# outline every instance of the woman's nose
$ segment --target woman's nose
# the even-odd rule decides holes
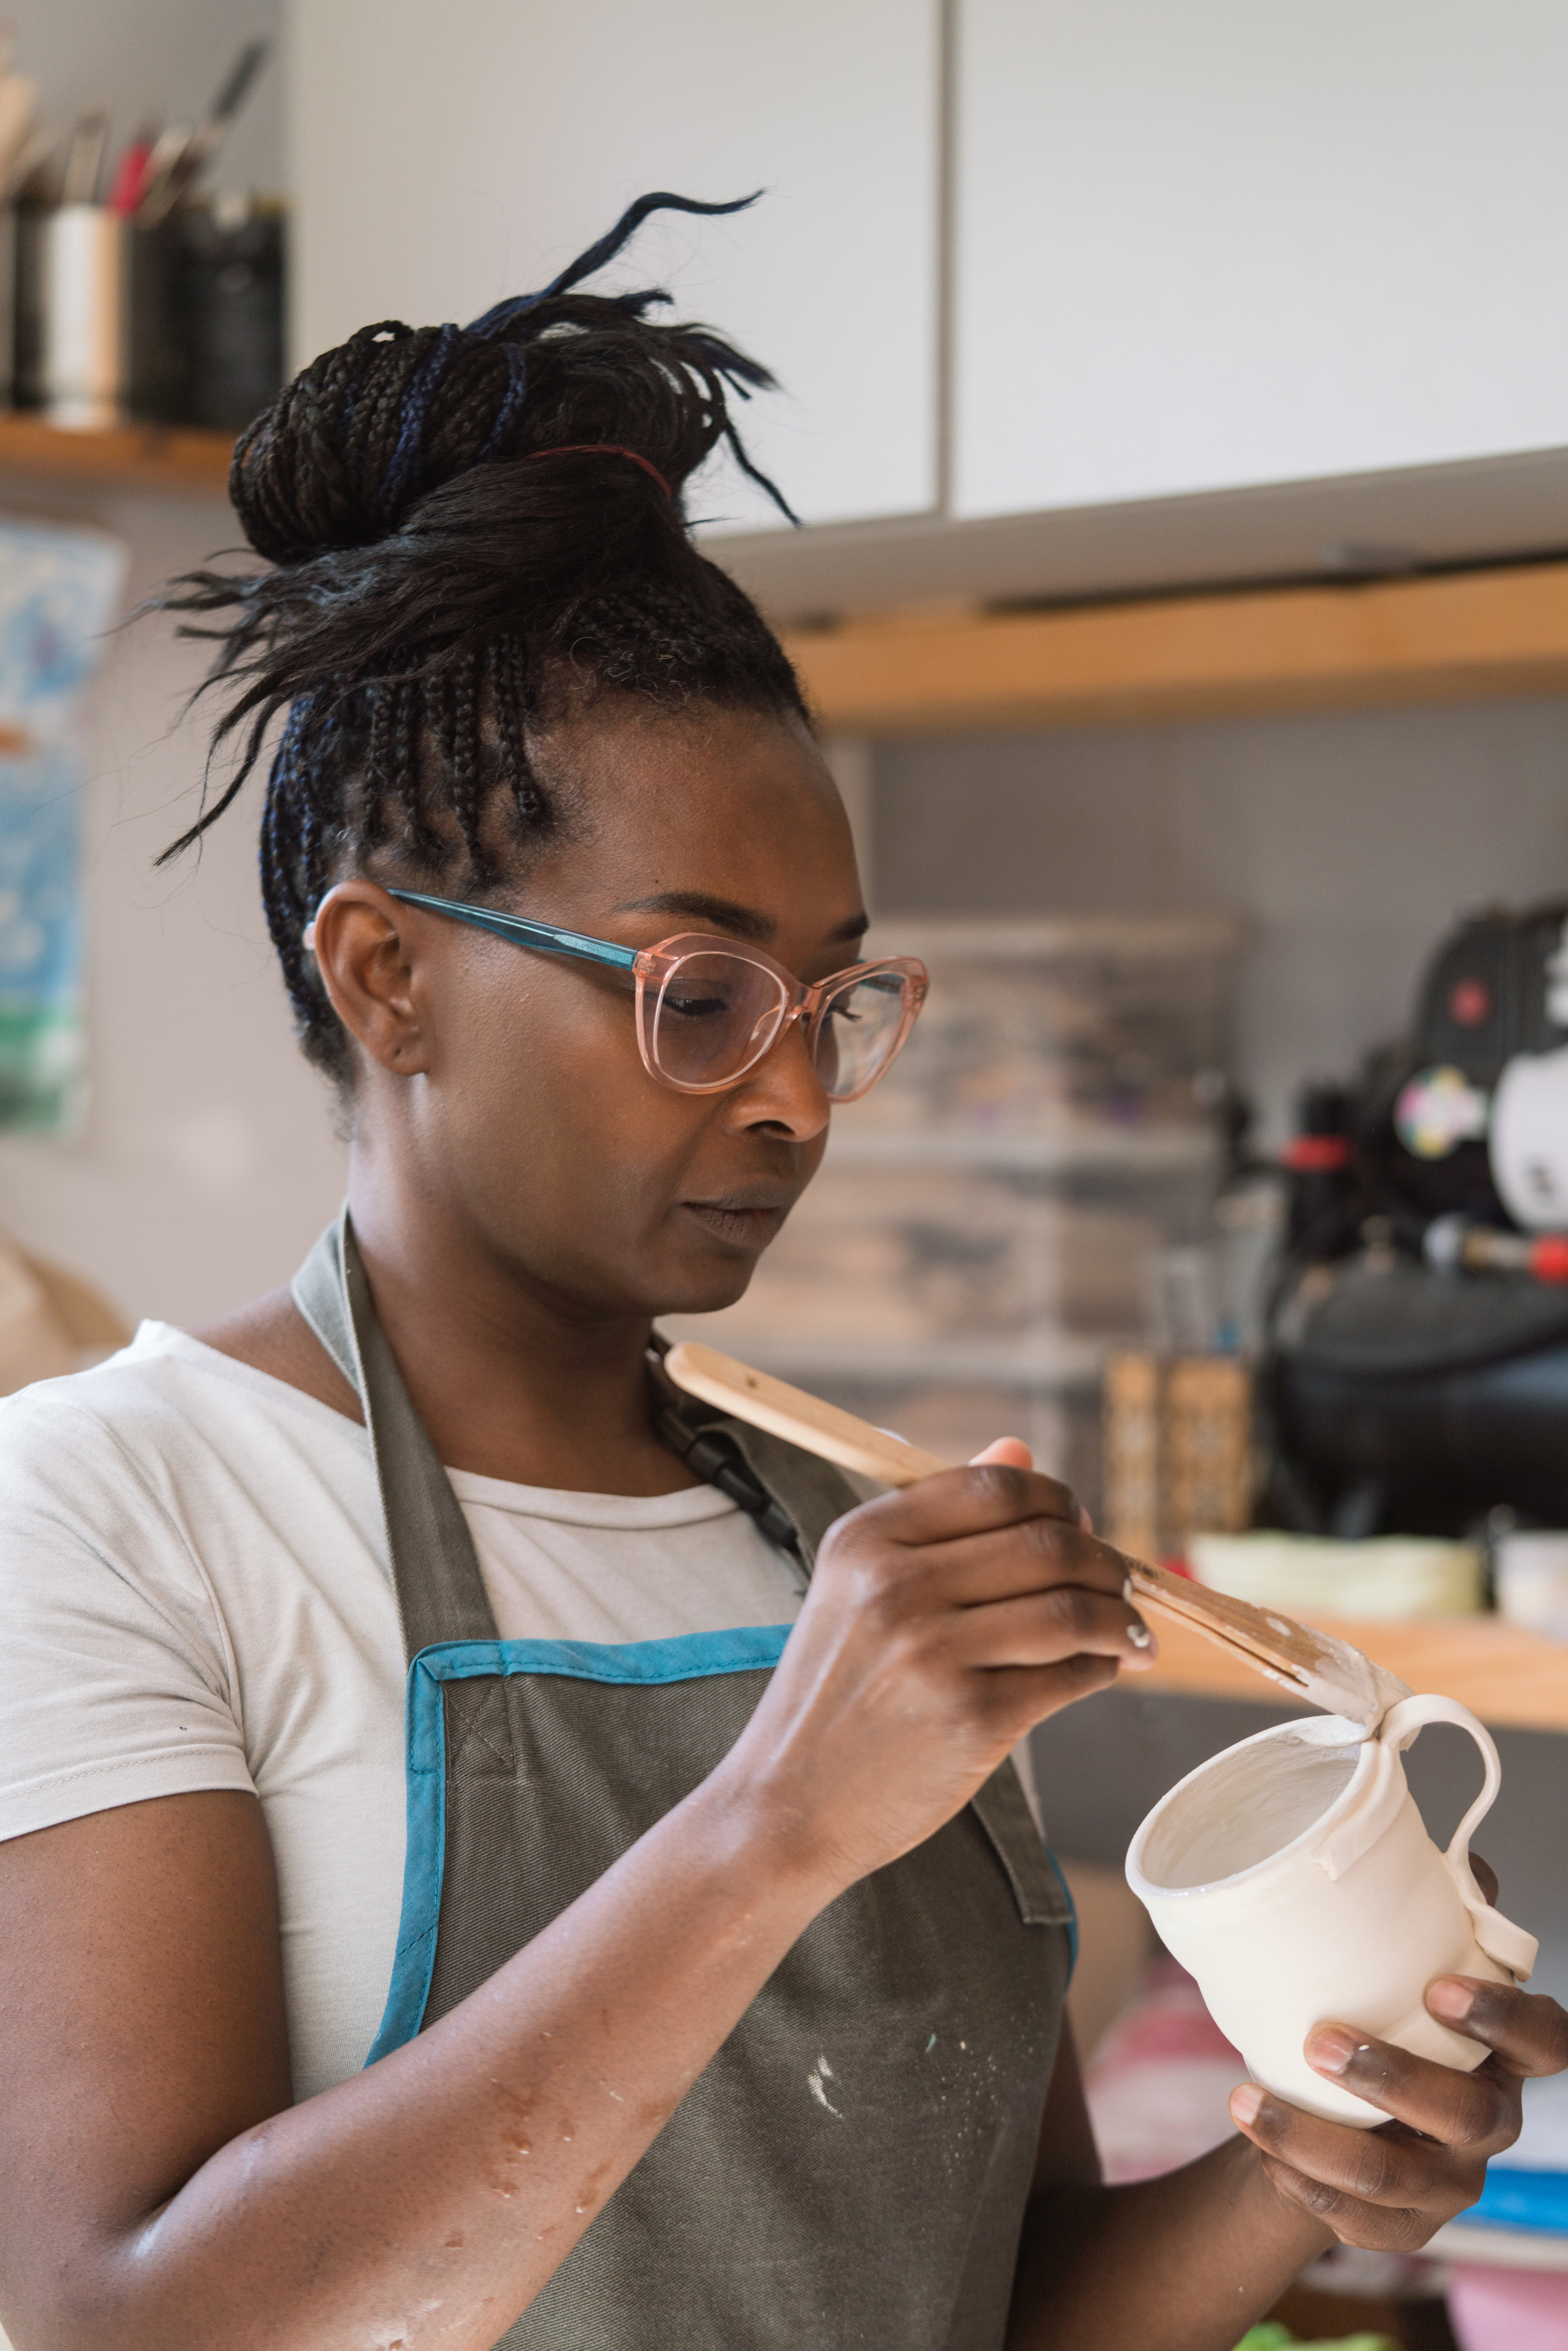
[[[724,1123],[735,1131],[763,1126],[773,1128],[796,1143],[810,1142],[826,1129],[831,1114],[831,1102],[810,1055],[804,1023],[791,1018],[774,1046],[726,1100]]]

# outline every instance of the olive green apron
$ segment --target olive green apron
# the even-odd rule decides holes
[[[925,1844],[843,1893],[804,1931],[643,2157],[497,2350],[520,2351],[999,2351],[1070,1965],[1071,1908],[1009,1763]],[[758,1702],[791,1629],[782,1625],[619,1645],[499,1639],[462,1508],[413,1407],[378,1320],[346,1213],[318,1244],[294,1285],[300,1310],[361,1397],[374,1453],[407,1655],[408,1842],[402,1913],[388,2006],[370,2062],[400,2045],[473,1992],[721,1762]],[[681,1398],[650,1358],[660,1432],[703,1477],[729,1491],[810,1571],[821,1534],[856,1499],[838,1473],[811,1456]]]

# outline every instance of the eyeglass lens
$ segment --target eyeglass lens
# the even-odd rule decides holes
[[[775,1040],[788,1007],[782,985],[764,968],[743,958],[715,953],[683,956],[660,992],[653,1022],[652,1050],[655,1064],[678,1085],[715,1086],[742,1073]]]
[[[775,1042],[788,1007],[784,988],[770,972],[747,959],[715,953],[684,956],[661,989],[653,1022],[652,1055],[659,1069],[678,1085],[716,1086],[745,1073]],[[881,973],[852,981],[825,1002],[818,1029],[815,1065],[830,1097],[840,1100],[864,1089],[885,1063],[899,1035],[904,1015],[904,987],[897,974]]]
[[[900,1035],[904,1015],[904,984],[897,974],[883,971],[855,980],[826,1000],[819,1029],[815,1057],[816,1066],[830,1099],[848,1099],[865,1090],[886,1065]]]

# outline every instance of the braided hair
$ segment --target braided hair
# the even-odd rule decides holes
[[[351,1078],[350,1049],[303,939],[316,906],[333,882],[371,862],[402,882],[478,897],[500,885],[507,856],[560,820],[528,761],[529,729],[611,691],[670,708],[726,705],[806,718],[800,685],[781,647],[740,587],[694,548],[680,503],[683,486],[721,441],[792,521],[783,496],[748,461],[727,403],[774,383],[767,371],[704,326],[652,322],[662,289],[597,297],[574,290],[615,256],[651,212],[727,213],[742,207],[649,193],[543,291],[505,301],[466,328],[371,324],[310,363],[238,439],[229,492],[250,544],[270,569],[186,574],[155,600],[217,648],[204,686],[228,693],[212,745],[238,749],[232,774],[161,862],[194,843],[236,799],[279,712],[287,713],[269,773],[260,841],[263,904],[305,1053],[342,1088]]]

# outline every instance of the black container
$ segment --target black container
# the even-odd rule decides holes
[[[21,203],[0,213],[9,259],[12,330],[9,402],[18,410],[38,410],[44,405],[44,235],[49,208],[36,204]]]
[[[141,420],[237,432],[273,400],[282,384],[285,217],[279,209],[240,210],[230,198],[183,208],[156,226],[134,231],[131,261],[131,411]]]

